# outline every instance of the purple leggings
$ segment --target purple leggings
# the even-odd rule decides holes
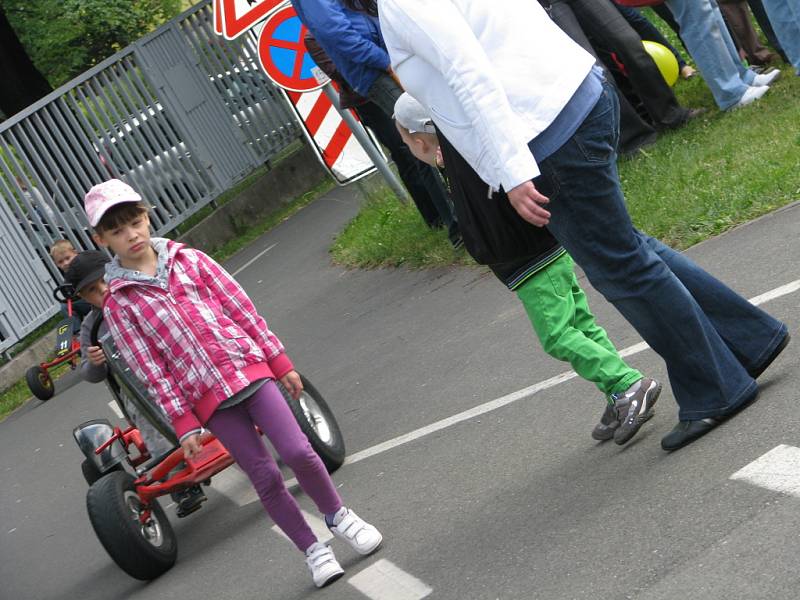
[[[214,412],[205,425],[218,438],[249,477],[267,512],[273,520],[302,552],[318,540],[306,522],[295,499],[287,490],[278,466],[254,427],[255,424],[265,433],[285,464],[291,468],[304,492],[312,499],[323,514],[332,514],[342,506],[342,501],[322,461],[312,448],[281,393],[273,382],[269,381],[248,399],[234,406]]]

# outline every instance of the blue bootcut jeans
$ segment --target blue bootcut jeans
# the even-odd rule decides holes
[[[643,338],[665,361],[681,420],[693,420],[730,414],[757,392],[757,383],[747,374],[762,366],[787,333],[786,326],[740,296],[684,256],[636,229],[627,211],[616,168],[616,150],[618,138],[619,104],[613,87],[604,82],[603,92],[595,107],[569,141],[540,164],[541,174],[534,182],[537,188],[551,199],[547,207],[551,214],[549,229],[584,270],[590,282],[635,328]]]

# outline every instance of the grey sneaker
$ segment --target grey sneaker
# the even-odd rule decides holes
[[[637,391],[630,395],[614,395],[616,409],[619,416],[620,425],[614,432],[614,441],[619,445],[627,443],[638,431],[642,424],[651,418],[654,413],[653,408],[663,387],[658,381],[648,378],[643,378]]]
[[[616,408],[613,403],[607,403],[599,423],[594,428],[591,434],[592,438],[598,441],[606,441],[612,439],[615,431],[620,425]]]

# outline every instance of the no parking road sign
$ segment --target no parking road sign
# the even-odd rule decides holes
[[[304,39],[307,29],[297,15],[293,7],[290,5],[278,10],[267,19],[259,36],[258,45],[258,54],[262,67],[266,73],[278,86],[293,92],[307,92],[321,88],[328,82],[328,78],[315,64],[305,48]]]

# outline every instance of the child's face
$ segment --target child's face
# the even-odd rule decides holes
[[[88,302],[93,306],[97,308],[102,308],[102,303],[107,291],[107,285],[104,280],[101,278],[94,282],[83,287],[78,293],[80,297]]]
[[[55,264],[62,272],[66,272],[67,269],[73,260],[77,255],[76,251],[71,248],[67,248],[59,251],[55,253],[54,260]]]
[[[403,141],[408,147],[414,157],[421,161],[433,166],[437,166],[437,156],[439,145],[435,142],[436,138],[434,134],[410,134],[403,126],[396,125]]]
[[[130,220],[114,228],[99,231],[95,235],[95,239],[99,244],[112,250],[119,258],[122,263],[139,260],[150,250],[150,224],[148,212],[143,212]]]

